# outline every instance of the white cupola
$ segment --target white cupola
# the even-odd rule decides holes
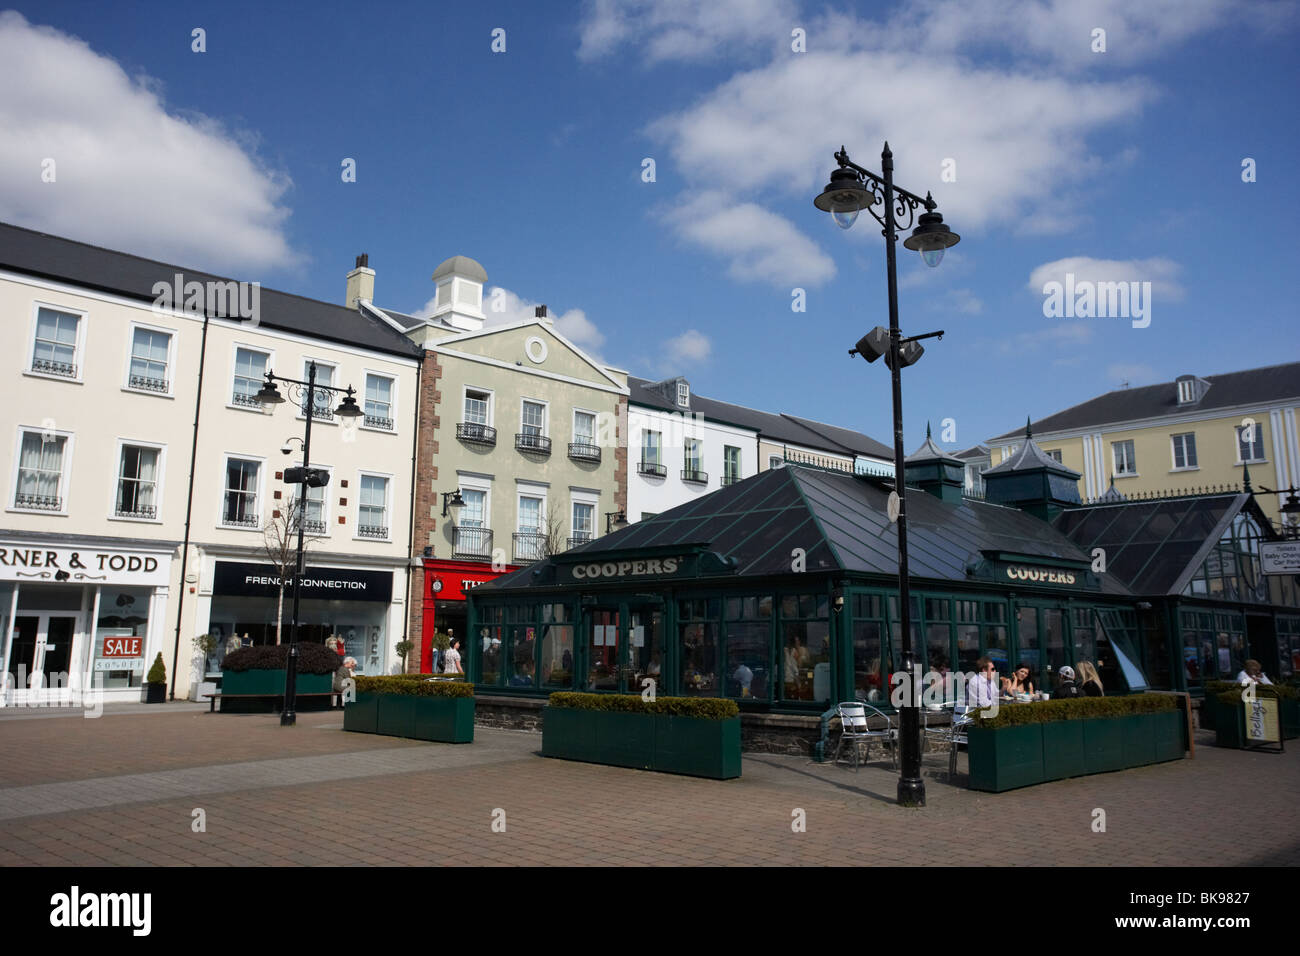
[[[476,331],[482,328],[486,318],[482,310],[483,287],[488,277],[483,267],[476,261],[468,257],[457,255],[446,260],[438,266],[432,276],[436,286],[435,307],[429,319],[440,319],[455,328],[466,331]]]

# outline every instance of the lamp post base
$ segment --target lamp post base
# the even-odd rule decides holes
[[[280,718],[280,726],[296,726],[296,714],[292,712],[282,711]]]
[[[897,802],[900,806],[911,807],[924,807],[926,803],[926,793],[924,781],[920,777],[910,778],[904,777],[899,780],[897,790]]]

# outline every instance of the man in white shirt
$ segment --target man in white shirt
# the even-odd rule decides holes
[[[979,659],[977,663],[977,673],[968,680],[967,687],[967,707],[971,709],[979,708],[996,704],[999,697],[996,668],[988,656]]]

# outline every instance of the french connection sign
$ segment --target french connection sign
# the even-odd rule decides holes
[[[322,567],[308,567],[303,575],[301,597],[307,599],[390,602],[392,594],[392,572]],[[276,597],[280,592],[280,578],[273,566],[262,564],[218,561],[216,565],[213,584],[213,595]],[[291,575],[285,582],[286,593],[291,593],[293,579]]]

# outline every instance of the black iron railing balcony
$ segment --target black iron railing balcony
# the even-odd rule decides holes
[[[315,404],[312,414],[313,420],[321,421],[319,420],[332,421],[334,418],[334,410],[327,404],[320,404],[319,402]],[[300,407],[300,415],[305,418],[307,411],[307,404],[304,402]]]
[[[239,392],[235,392],[232,397],[232,404],[237,406],[261,409],[262,405],[255,395],[245,394]]]
[[[453,533],[453,557],[487,560],[491,560],[493,533],[491,529],[471,527],[455,527]]]
[[[495,447],[497,440],[497,433],[495,428],[484,424],[468,422],[457,423],[456,430],[456,437],[464,442]]]
[[[569,459],[597,462],[601,462],[601,447],[589,441],[577,441],[568,443],[568,455]]]
[[[592,533],[580,533],[567,539],[567,549],[572,549],[589,543],[594,539]]]
[[[34,358],[31,367],[32,371],[47,374],[75,378],[77,373],[75,364],[44,359]]]
[[[730,475],[724,474],[721,479],[721,485],[724,487],[742,480],[739,475]]]
[[[249,514],[239,515],[227,513],[223,515],[222,524],[231,527],[252,528],[257,528],[260,524],[260,520],[258,516],[254,514]]]
[[[519,563],[539,561],[546,557],[546,535],[538,532],[518,532],[513,534],[513,540],[514,560]]]
[[[638,473],[649,476],[666,477],[667,471],[666,466],[657,462],[641,461],[638,465]]]
[[[62,510],[62,499],[58,496],[35,495],[18,493],[15,497],[15,508],[22,508],[55,511]]]
[[[322,535],[326,533],[326,524],[323,520],[311,519],[304,519],[301,523],[305,534],[311,534]]]
[[[385,430],[391,431],[394,430],[394,424],[392,419],[384,417],[366,414],[364,417],[364,425],[369,428]]]
[[[708,479],[707,473],[693,469],[683,469],[681,473],[681,479],[684,481],[700,483],[707,483]]]
[[[168,392],[168,384],[167,380],[148,376],[134,375],[129,375],[129,386],[133,388],[163,393]]]
[[[133,519],[156,520],[157,515],[156,507],[139,505],[133,508],[127,506],[123,504],[119,504],[115,510],[115,517]]]
[[[542,454],[551,454],[552,442],[550,438],[545,436],[531,433],[517,433],[515,437],[515,445],[518,450],[528,452]]]
[[[390,530],[385,526],[363,524],[358,526],[358,536],[366,538],[386,539]]]

